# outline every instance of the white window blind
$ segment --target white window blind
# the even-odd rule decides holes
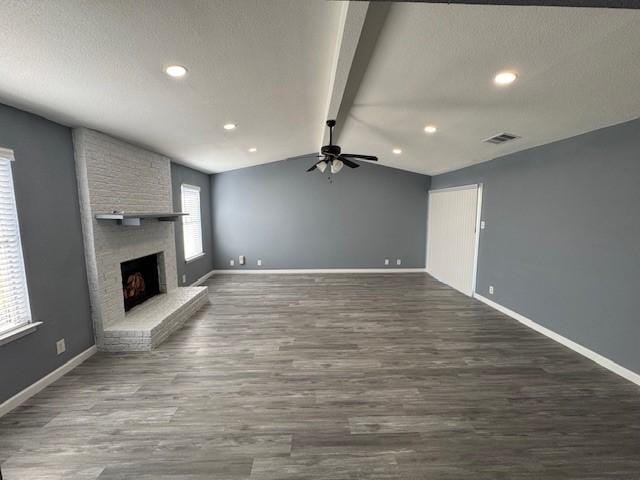
[[[0,148],[0,335],[31,322],[31,316],[21,242],[12,175],[12,169],[13,151]]]
[[[183,184],[181,188],[182,206],[182,212],[189,214],[182,217],[183,234],[184,252],[185,260],[189,260],[203,254],[201,216],[200,191],[200,187]]]

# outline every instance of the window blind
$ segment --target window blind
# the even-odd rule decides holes
[[[182,212],[189,214],[182,217],[184,253],[186,261],[203,254],[201,216],[200,191],[200,187],[183,184],[181,188],[182,204]]]
[[[19,227],[12,174],[13,151],[0,148],[0,335],[31,322],[31,316]]]

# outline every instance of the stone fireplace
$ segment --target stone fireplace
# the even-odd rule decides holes
[[[169,159],[98,132],[82,128],[73,131],[76,168],[94,332],[98,349],[108,351],[142,351],[152,349],[178,328],[207,301],[207,287],[178,287],[176,263],[174,225],[165,218],[144,218],[138,226],[123,225],[114,220],[103,220],[101,214],[117,212],[148,214],[155,212],[172,212],[173,208]],[[125,300],[126,287],[132,296]],[[129,274],[131,265],[138,269]]]

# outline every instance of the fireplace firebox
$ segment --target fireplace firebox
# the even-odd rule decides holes
[[[121,263],[122,287],[125,312],[154,296],[160,293],[160,285],[158,265],[158,254],[154,254]]]

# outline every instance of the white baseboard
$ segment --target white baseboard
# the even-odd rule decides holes
[[[427,270],[423,268],[349,268],[345,269],[341,268],[313,269],[246,269],[239,268],[233,269],[214,270],[206,275],[219,274],[316,274],[339,273],[341,274],[356,273],[423,273]]]
[[[640,385],[640,374],[634,372],[595,352],[553,331],[516,312],[488,299],[475,292],[474,297],[491,307],[512,318],[532,329],[565,346],[591,360],[605,368],[635,384]]]
[[[198,286],[205,282],[208,279],[213,275],[214,275],[215,272],[216,271],[212,270],[201,277],[191,284],[191,286]]]
[[[97,347],[94,345],[71,359],[67,362],[55,370],[7,400],[0,405],[0,418],[8,413],[53,383],[92,356],[97,352]]]

